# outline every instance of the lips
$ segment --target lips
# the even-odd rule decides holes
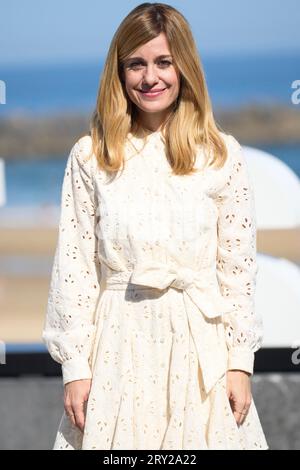
[[[164,92],[167,88],[163,88],[165,89],[144,91],[142,90],[138,90],[144,98],[148,98],[153,99],[157,97],[160,97]]]
[[[148,90],[138,90],[141,91],[143,93],[148,93],[146,94],[161,92],[165,90],[166,88],[162,89]]]

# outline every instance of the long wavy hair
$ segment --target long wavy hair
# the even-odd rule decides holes
[[[220,134],[221,128],[215,122],[206,83],[204,72],[193,36],[188,23],[184,16],[171,6],[163,3],[142,3],[133,9],[123,20],[114,34],[108,53],[102,74],[95,108],[90,121],[90,135],[92,139],[92,151],[96,156],[99,167],[109,172],[114,172],[124,167],[124,145],[130,131],[135,137],[141,128],[136,107],[127,96],[123,79],[123,63],[135,50],[163,32],[166,36],[175,65],[180,74],[180,87],[178,97],[173,104],[173,111],[162,126],[162,132],[165,144],[166,155],[174,174],[184,175],[196,172],[194,166],[199,146],[202,146],[205,157],[205,164],[222,167],[227,157],[226,145]]]

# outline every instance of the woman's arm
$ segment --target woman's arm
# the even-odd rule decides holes
[[[98,245],[95,230],[97,222],[96,213],[96,196],[94,190],[92,174],[92,159],[88,158],[89,137],[85,136],[77,141],[70,151],[65,170],[61,196],[61,208],[58,238],[52,271],[47,308],[46,320],[43,332],[43,338],[53,359],[62,365],[63,380],[64,384],[72,381],[91,378],[91,372],[89,360],[94,337],[94,316],[100,291],[100,267],[97,254]]]
[[[240,370],[253,374],[254,358],[254,352],[260,348],[262,341],[262,319],[256,315],[254,302],[256,279],[258,268],[256,257],[256,220],[254,194],[249,175],[245,157],[240,144],[232,135],[226,136],[229,155],[228,166],[228,171],[225,184],[217,195],[217,202],[219,215],[218,222],[217,274],[222,295],[231,301],[233,311],[223,316],[226,333],[226,338],[229,355],[228,360],[228,370]]]

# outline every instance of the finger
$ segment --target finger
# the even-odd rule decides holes
[[[249,396],[248,397],[246,401],[245,407],[248,411],[251,406],[252,402],[252,397],[251,395]]]
[[[243,424],[245,420],[249,410],[245,407],[242,411],[235,410],[235,412],[238,416],[238,421],[239,425]]]
[[[242,426],[244,424],[245,416],[246,415],[241,415],[241,418],[239,422],[239,426]]]
[[[240,425],[241,419],[241,414],[238,412],[234,411],[233,414],[236,421],[237,425]]]
[[[248,410],[246,409],[244,410],[243,411],[241,415],[240,413],[241,418],[240,420],[240,424],[244,424],[245,421],[248,413]]]
[[[75,424],[75,417],[73,409],[71,405],[67,405],[69,406],[65,406],[65,411],[66,415],[70,421],[71,421],[74,426]]]
[[[239,425],[242,425],[244,423],[246,416],[246,411],[243,411],[243,414],[240,414],[240,418]]]
[[[241,412],[236,411],[235,410],[234,415],[236,419],[236,421],[239,426],[243,424],[245,420],[246,416],[246,412],[245,411]]]
[[[83,432],[84,429],[85,419],[84,407],[83,404],[81,404],[74,407],[75,421],[76,426]]]
[[[74,414],[70,414],[68,417],[71,422],[73,426],[76,426],[75,416]]]

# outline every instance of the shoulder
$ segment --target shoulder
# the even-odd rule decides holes
[[[243,184],[246,188],[248,184],[251,187],[253,183],[249,164],[246,155],[246,153],[243,148],[239,141],[232,135],[223,133],[228,153],[228,158],[224,165],[225,169],[225,175],[226,187],[229,188],[232,183],[235,182],[235,184]]]
[[[222,192],[231,190],[233,181],[241,180],[248,171],[246,158],[242,147],[240,143],[233,135],[224,133],[225,132],[219,132],[220,136],[223,140],[225,144],[227,152],[227,157],[225,162],[221,168],[211,170],[214,178],[213,193],[218,196]]]
[[[220,132],[222,138],[225,143],[227,151],[227,157],[226,161],[224,165],[225,170],[228,169],[228,171],[232,173],[236,170],[239,171],[240,166],[247,166],[247,162],[244,154],[242,146],[240,143],[233,135]]]
[[[84,135],[77,140],[73,145],[70,152],[69,157],[69,163],[73,168],[83,172],[90,176],[91,176],[94,170],[95,158],[93,151],[92,140],[90,135]]]
[[[221,137],[223,140],[225,144],[227,149],[229,152],[236,151],[240,151],[242,148],[240,143],[239,142],[233,135],[224,133],[225,132],[219,132]]]
[[[79,161],[79,162],[83,164],[87,161],[92,157],[92,140],[90,135],[85,135],[81,137],[74,143],[74,144],[71,151]]]

